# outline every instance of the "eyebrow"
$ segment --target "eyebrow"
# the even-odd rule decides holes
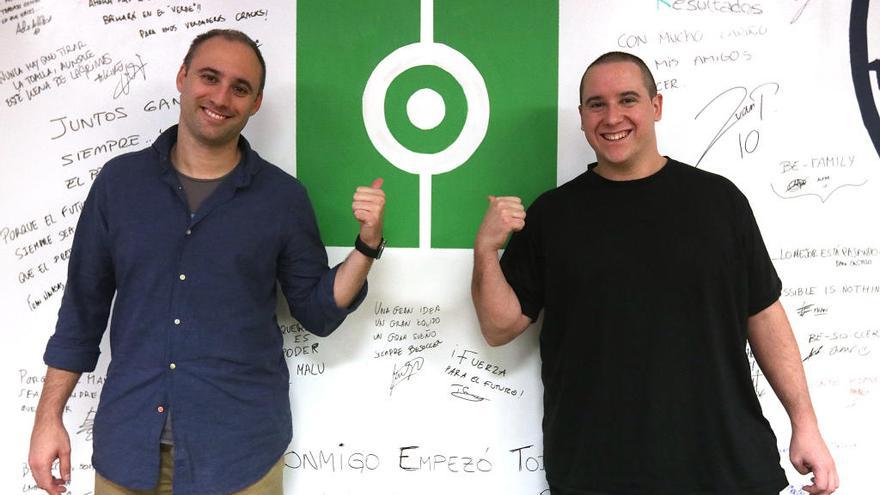
[[[631,91],[625,91],[619,94],[618,97],[628,97],[632,96],[633,97],[639,98],[642,96],[636,91],[629,90]],[[602,101],[605,99],[600,96],[592,96],[587,98],[584,102],[586,104],[596,101]]]
[[[197,70],[199,74],[205,73],[209,73],[220,76],[224,73],[216,69],[209,67],[204,67]],[[246,86],[249,91],[253,91],[253,86],[248,80],[241,78],[234,78],[234,83],[239,84]]]

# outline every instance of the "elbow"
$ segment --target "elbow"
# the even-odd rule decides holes
[[[308,332],[318,337],[326,337],[330,335],[336,329],[333,328],[304,326],[303,326]]]
[[[337,329],[340,325],[342,321],[332,322],[328,322],[313,322],[312,323],[300,322],[304,328],[310,333],[319,337],[327,337]]]
[[[484,339],[490,347],[499,347],[506,344],[512,340],[502,339],[486,336],[484,334]]]
[[[511,342],[531,324],[531,319],[522,313],[521,306],[511,290],[508,298],[485,298],[486,291],[479,290],[478,284],[473,284],[472,289],[472,296],[474,308],[481,332],[487,344],[492,347],[500,346]]]
[[[514,340],[518,333],[510,329],[506,329],[502,327],[489,325],[481,324],[481,332],[486,343],[491,347],[498,347],[506,344]]]
[[[509,315],[493,314],[488,314],[484,311],[480,311],[480,307],[476,305],[477,311],[477,318],[482,336],[488,345],[492,347],[496,347],[504,345],[512,341],[518,336],[526,330],[531,323],[531,320],[517,311],[517,317],[510,317]]]
[[[338,315],[325,314],[324,312],[312,311],[300,311],[292,315],[300,324],[308,332],[319,337],[327,337],[332,333],[341,325],[345,318],[344,316],[340,318]]]

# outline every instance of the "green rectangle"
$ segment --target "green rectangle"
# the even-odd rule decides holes
[[[481,75],[489,97],[489,123],[484,139],[463,165],[432,177],[431,248],[471,248],[489,194],[521,196],[527,203],[556,184],[558,38],[558,3],[549,1],[515,2],[458,0],[433,2],[433,42],[447,46],[465,56]],[[354,188],[383,176],[388,199],[385,232],[390,247],[419,247],[419,176],[392,165],[374,146],[367,133],[363,116],[363,97],[366,84],[377,65],[398,48],[422,41],[420,1],[385,0],[365,2],[300,1],[297,6],[297,175],[306,184],[317,213],[323,239],[329,245],[350,246],[358,227],[349,209]],[[404,71],[388,87],[384,105],[385,115],[391,135],[406,149],[420,153],[440,153],[457,138],[468,112],[463,90],[454,77],[439,67],[422,66]],[[407,116],[406,105],[413,92],[426,87],[443,97],[445,116],[436,128],[425,130],[416,127]]]

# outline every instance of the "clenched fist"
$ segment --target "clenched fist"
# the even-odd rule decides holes
[[[510,196],[488,196],[489,206],[477,234],[474,247],[478,250],[497,250],[502,248],[511,232],[523,230],[525,223],[526,212],[520,197]]]

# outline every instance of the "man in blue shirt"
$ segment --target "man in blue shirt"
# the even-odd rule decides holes
[[[281,458],[293,435],[288,395],[289,373],[282,351],[282,336],[275,317],[277,283],[281,288],[293,314],[308,331],[323,336],[331,333],[366,295],[366,277],[373,260],[381,255],[384,197],[380,179],[356,190],[351,208],[361,227],[354,251],[338,266],[330,270],[305,188],[294,178],[262,159],[239,133],[261,106],[266,66],[256,44],[240,31],[214,30],[195,38],[175,80],[181,94],[179,124],[164,132],[151,147],[110,160],[97,177],[84,204],[72,250],[67,283],[55,334],[49,341],[44,359],[49,368],[36,415],[29,460],[37,485],[54,495],[64,492],[70,477],[70,442],[62,421],[62,410],[81,373],[94,370],[113,301],[111,352],[113,356],[95,419],[93,464],[97,473],[97,493],[172,493],[178,494],[281,493]],[[52,477],[51,464],[60,459],[60,478]]]

